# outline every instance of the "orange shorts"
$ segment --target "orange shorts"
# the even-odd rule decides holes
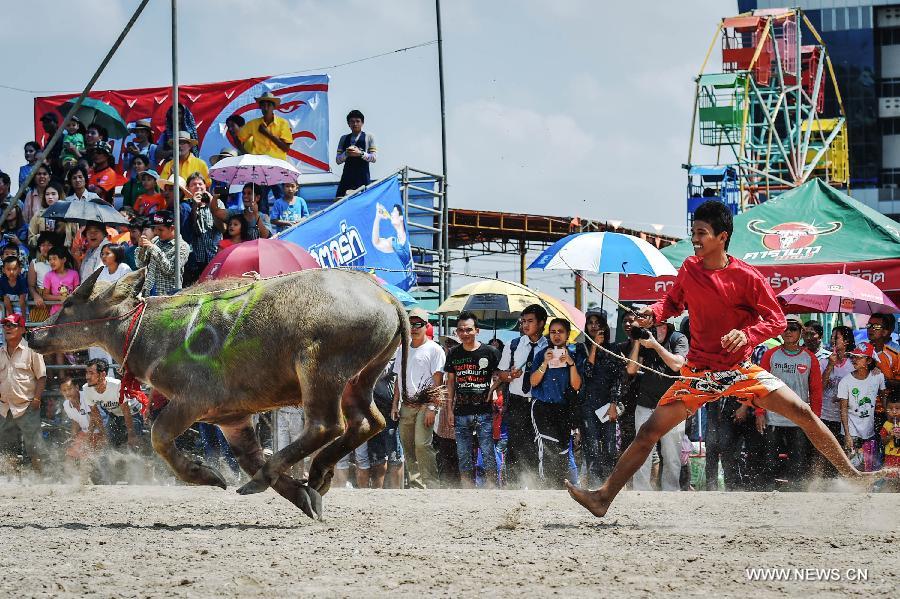
[[[703,404],[724,397],[733,397],[742,403],[755,407],[754,399],[763,397],[785,385],[785,383],[767,371],[748,360],[730,370],[721,371],[697,368],[687,364],[680,371],[681,377],[695,377],[676,381],[659,400],[659,406],[679,401],[683,402],[689,413],[694,414]]]

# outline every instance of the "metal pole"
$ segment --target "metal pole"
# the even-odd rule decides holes
[[[519,240],[520,275],[520,282],[522,285],[526,285],[526,244],[524,239]]]
[[[65,123],[76,113],[83,103],[86,97],[99,77],[103,72],[111,59],[150,0],[142,0],[130,19],[99,66],[54,134],[49,141],[45,144],[44,149],[53,147],[62,136],[65,129]],[[0,222],[5,222],[8,213],[21,199],[25,191],[31,184],[37,169],[32,169],[28,176],[17,191],[14,201],[10,202],[0,217]]]
[[[443,188],[442,204],[443,220],[443,265],[445,281],[443,287],[445,292],[448,296],[451,284],[451,276],[449,272],[450,262],[450,254],[448,234],[449,229],[448,222],[448,195],[446,134],[446,124],[445,91],[443,71],[443,53],[441,19],[440,0],[435,0],[438,55],[438,66],[441,116],[441,136]],[[443,302],[447,298],[441,297],[439,301]]]
[[[576,270],[574,273],[575,277],[574,288],[574,306],[580,310],[583,310],[583,288],[581,271]],[[601,298],[602,301],[602,295]]]
[[[181,251],[180,246],[181,241],[180,210],[180,187],[179,183],[180,171],[180,134],[181,130],[179,116],[178,62],[177,57],[177,0],[171,0],[172,74],[172,124],[173,137],[172,141],[173,151],[173,185],[175,233],[175,291],[179,291],[182,286],[182,272],[180,266]]]

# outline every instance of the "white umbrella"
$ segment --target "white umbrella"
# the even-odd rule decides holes
[[[222,159],[209,169],[211,179],[229,184],[244,184],[251,183],[263,186],[268,186],[291,182],[298,182],[300,174],[299,170],[287,161],[271,157],[267,155],[245,154],[245,155]]]

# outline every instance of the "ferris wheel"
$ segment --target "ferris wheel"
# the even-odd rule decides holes
[[[831,61],[821,37],[800,9],[766,9],[725,18],[721,21],[696,79],[696,92],[688,158],[688,211],[704,200],[717,197],[737,212],[817,177],[836,187],[846,187],[849,181],[847,136],[844,109]],[[718,46],[721,54],[721,73],[706,73],[706,68]],[[804,44],[802,38],[807,35],[816,43]]]

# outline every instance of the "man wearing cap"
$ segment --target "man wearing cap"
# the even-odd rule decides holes
[[[428,313],[420,308],[415,308],[408,313],[411,327],[410,345],[407,362],[405,388],[406,396],[401,398],[400,384],[395,385],[391,416],[393,420],[400,420],[400,437],[406,457],[406,465],[410,487],[421,488],[439,488],[435,451],[432,446],[435,421],[439,407],[425,401],[423,393],[430,387],[438,387],[442,384],[445,354],[439,345],[426,337],[426,327],[428,323]],[[402,376],[401,352],[402,348],[398,348],[395,358],[394,371],[397,376]]]
[[[152,241],[142,234],[139,240],[139,248],[136,253],[136,263],[139,268],[146,267],[147,273],[143,289],[144,295],[171,295],[178,291],[176,287],[176,265],[183,274],[191,249],[190,245],[183,239],[179,240],[180,260],[176,263],[176,255],[174,217],[173,213],[167,209],[153,214],[150,218],[153,233],[155,237]]]
[[[115,163],[111,145],[108,142],[103,141],[96,143],[93,154],[93,168],[88,180],[88,190],[98,194],[103,200],[112,205],[114,200],[115,188],[118,180],[118,176],[112,167]]]
[[[156,157],[157,145],[153,143],[153,131],[150,119],[139,119],[129,131],[135,136],[125,146],[125,154],[123,157],[123,166],[126,171],[130,171],[132,162],[134,158],[140,155],[144,155],[148,157],[150,162],[149,165],[154,168],[158,165]]]
[[[371,182],[370,163],[376,162],[377,156],[377,150],[373,136],[362,131],[364,116],[360,110],[351,110],[346,117],[347,123],[351,132],[341,137],[337,147],[336,163],[344,165],[336,197],[341,198],[349,191],[367,185]]]
[[[155,170],[149,169],[136,176],[142,188],[143,193],[136,198],[133,207],[134,211],[141,216],[148,216],[154,212],[167,208],[167,199],[160,191],[157,185],[159,175]]]
[[[626,368],[627,375],[636,379],[635,429],[640,430],[641,426],[650,419],[660,400],[671,385],[671,380],[648,370],[639,369],[637,362],[655,370],[676,377],[686,361],[689,348],[688,338],[675,330],[673,318],[652,327],[650,338],[641,340],[633,345]],[[686,426],[683,421],[659,439],[661,466],[660,487],[661,491],[680,491],[681,443]],[[648,457],[632,478],[633,488],[638,491],[650,491],[651,485],[652,455]]]
[[[782,335],[783,345],[768,350],[763,356],[760,366],[782,381],[809,405],[817,417],[821,416],[823,387],[819,362],[810,350],[800,345],[803,326],[798,317],[788,316],[786,329]],[[768,483],[773,484],[781,461],[779,456],[783,453],[787,454],[785,475],[792,486],[797,489],[808,475],[812,446],[804,432],[792,421],[776,413],[758,408],[756,414],[758,431],[765,435],[767,462],[769,468]]]
[[[40,404],[46,381],[46,369],[43,356],[31,350],[23,339],[26,330],[24,317],[20,314],[11,314],[1,320],[5,342],[5,346],[0,352],[0,450],[7,454],[16,455],[19,433],[36,472],[42,472],[41,460],[44,454],[41,437]]]
[[[179,155],[180,161],[179,176],[183,178],[195,172],[201,172],[207,185],[210,185],[209,171],[208,166],[205,161],[192,154],[192,148],[197,145],[197,140],[191,137],[189,133],[182,131],[178,134],[179,146]],[[159,176],[163,179],[169,179],[173,174],[173,162],[170,158],[163,166]]]

